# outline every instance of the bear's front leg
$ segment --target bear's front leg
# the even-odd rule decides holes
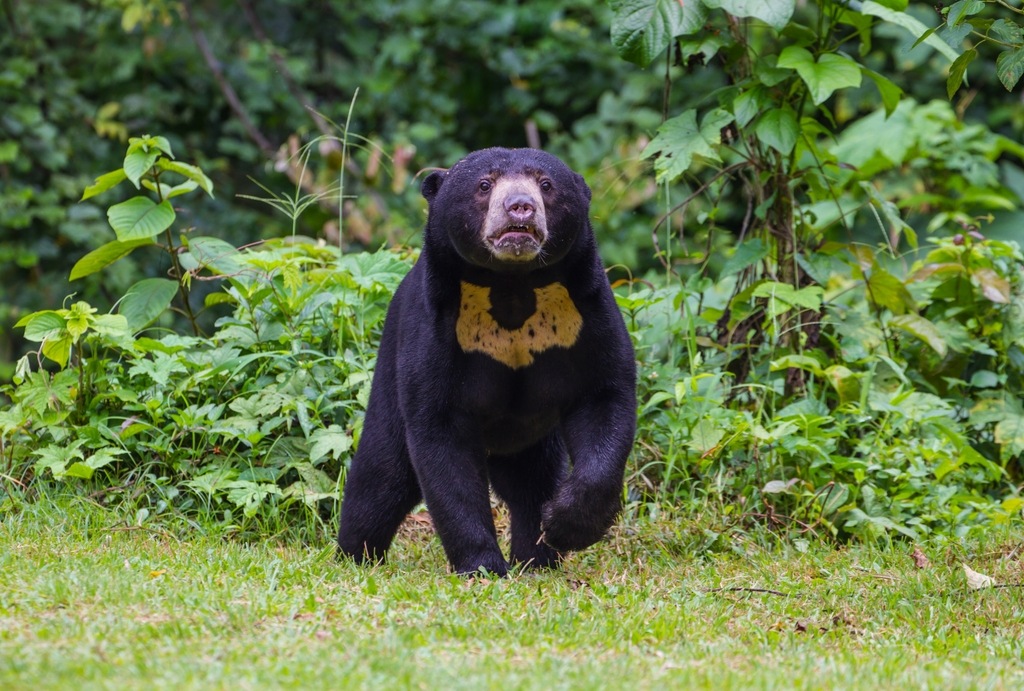
[[[636,413],[636,400],[632,388],[605,390],[601,395],[593,396],[565,417],[562,424],[562,432],[573,466],[569,477],[562,485],[555,498],[546,504],[543,511],[544,542],[560,552],[582,550],[600,540],[612,525],[620,510],[625,466],[634,440]]]
[[[410,455],[431,517],[449,562],[457,573],[473,573],[483,567],[496,576],[506,576],[509,567],[498,544],[491,508],[484,450],[478,441],[473,441],[467,430],[472,428],[472,424],[444,424],[432,419],[410,424],[408,430]]]

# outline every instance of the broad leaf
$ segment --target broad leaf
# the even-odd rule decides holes
[[[201,267],[223,275],[229,275],[236,274],[242,270],[242,266],[237,260],[238,250],[232,245],[218,238],[201,236],[189,239],[189,251],[178,256],[179,260],[184,268],[191,271]]]
[[[916,303],[904,284],[894,276],[881,269],[875,269],[867,283],[868,294],[871,301],[883,308],[891,310],[894,314],[903,314],[908,311],[916,311],[917,307]]]
[[[140,178],[150,170],[159,157],[160,152],[156,150],[152,150],[148,152],[139,150],[129,154],[124,158],[123,169],[128,179],[138,188],[140,185]]]
[[[718,446],[724,436],[724,431],[708,420],[702,420],[692,429],[692,438],[688,445],[703,453],[708,452]]]
[[[35,342],[43,342],[50,334],[58,333],[67,327],[67,322],[64,317],[53,311],[46,311],[33,314],[25,324],[24,339]]]
[[[889,321],[889,325],[906,331],[926,342],[941,358],[946,355],[947,347],[936,326],[929,320],[915,313],[909,313],[894,317]]]
[[[1001,456],[1008,461],[1012,457],[1024,454],[1024,416],[1011,413],[996,425],[994,432],[996,443],[1001,444]]]
[[[775,109],[763,114],[755,127],[756,134],[762,141],[784,155],[788,155],[792,150],[799,134],[799,129],[794,110],[787,108]]]
[[[825,370],[825,377],[832,386],[834,387],[840,398],[840,404],[844,404],[859,401],[860,395],[860,386],[858,375],[843,365],[832,365]]]
[[[951,28],[958,23],[963,17],[976,14],[980,12],[984,9],[984,3],[980,0],[961,0],[951,5],[946,16],[946,25]]]
[[[119,169],[96,178],[94,184],[86,188],[80,201],[93,197],[112,188],[128,177],[123,169]]]
[[[780,282],[765,282],[758,285],[752,293],[753,298],[771,298],[780,300],[795,308],[814,310],[820,310],[822,302],[823,290],[820,286],[810,286],[797,290],[791,284]]]
[[[721,128],[734,121],[733,115],[722,109],[716,109],[705,115],[699,128],[696,121],[696,111],[690,110],[661,124],[656,137],[643,152],[642,158],[649,158],[657,154],[658,158],[655,163],[658,182],[673,181],[683,174],[689,167],[694,156],[699,156],[712,161],[720,161],[716,148],[721,143]]]
[[[904,94],[903,90],[885,77],[870,69],[861,66],[860,68],[862,73],[873,81],[878,89],[884,105],[887,119],[893,114],[899,104],[900,100]]]
[[[352,438],[346,434],[343,428],[336,424],[324,429],[318,429],[311,434],[309,440],[310,446],[309,459],[315,463],[329,453],[334,460],[338,460],[341,454],[349,450],[353,442]]]
[[[115,241],[108,243],[89,253],[76,263],[71,272],[70,280],[75,280],[96,272],[124,257],[137,247],[154,244],[151,238],[146,237],[125,242]]]
[[[613,7],[614,12],[611,29],[611,42],[622,58],[644,68],[668,46],[673,37],[693,33],[703,25],[708,12],[698,0],[683,2],[679,0],[627,0]]]
[[[119,314],[125,317],[129,328],[132,332],[136,332],[146,327],[159,317],[168,306],[179,290],[178,285],[175,281],[162,278],[153,278],[140,281],[132,286],[120,303],[118,308]]]
[[[720,8],[737,17],[754,17],[763,21],[777,31],[781,31],[791,19],[797,0],[703,0],[705,5],[710,8]]]
[[[735,118],[736,125],[741,128],[745,127],[770,101],[767,90],[764,86],[759,85],[745,91],[735,98],[730,106]]]
[[[163,170],[177,173],[182,175],[196,183],[213,198],[213,185],[210,180],[198,167],[161,158],[157,163],[157,167]]]
[[[911,33],[915,39],[920,37],[928,31],[928,27],[910,15],[903,12],[893,10],[871,0],[867,0],[863,3],[860,11],[864,14],[874,16],[902,27]],[[925,42],[950,60],[955,61],[958,56],[957,51],[933,34],[925,39]]]
[[[743,270],[765,258],[768,254],[769,248],[762,239],[758,238],[744,242],[738,246],[730,257],[726,261],[720,274],[721,278]]]
[[[991,301],[996,303],[1007,304],[1010,302],[1010,286],[1008,281],[997,274],[993,269],[984,267],[971,270],[972,276],[977,279],[982,289],[983,295]]]
[[[1024,41],[1024,34],[1021,27],[1015,23],[1006,19],[998,19],[990,26],[990,31],[995,33],[999,39],[1007,43],[1020,44]]]
[[[1008,91],[1012,90],[1024,73],[1024,47],[1013,50],[1008,50],[1004,51],[998,55],[996,60],[997,72],[1000,81]]]
[[[127,241],[151,237],[167,229],[175,221],[175,213],[170,203],[166,201],[158,205],[148,198],[139,196],[111,207],[108,211],[108,217],[110,224],[117,234],[118,240]]]
[[[965,78],[966,68],[977,56],[977,50],[972,49],[965,52],[956,59],[952,65],[947,80],[947,92],[948,98],[952,99],[955,92],[959,89]]]
[[[70,352],[73,342],[69,333],[65,332],[63,336],[58,338],[52,335],[45,340],[41,348],[43,355],[56,362],[63,368],[67,365],[70,356]]]
[[[853,61],[836,54],[823,54],[816,63],[813,56],[807,49],[796,46],[789,46],[782,51],[777,62],[779,67],[795,69],[807,85],[814,104],[819,106],[837,89],[859,86],[862,78],[860,68]]]

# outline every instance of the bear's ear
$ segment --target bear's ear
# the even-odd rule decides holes
[[[583,176],[579,174],[574,172],[577,184],[581,187],[585,194],[587,201],[590,202],[592,198],[592,193]]]
[[[434,171],[424,179],[421,188],[421,194],[429,202],[433,201],[444,182],[446,171]]]

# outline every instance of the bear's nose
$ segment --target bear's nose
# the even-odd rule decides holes
[[[529,195],[523,194],[512,194],[504,201],[504,206],[510,217],[517,221],[522,222],[529,220],[533,217],[535,210],[535,202]]]

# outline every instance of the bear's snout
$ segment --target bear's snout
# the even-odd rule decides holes
[[[524,222],[532,219],[537,205],[534,199],[529,195],[520,193],[508,196],[504,203],[506,211],[513,220],[520,222]]]
[[[533,176],[519,174],[501,176],[496,180],[490,193],[487,215],[483,230],[483,241],[494,258],[510,262],[530,262],[539,255],[548,235],[545,209],[539,184]]]

